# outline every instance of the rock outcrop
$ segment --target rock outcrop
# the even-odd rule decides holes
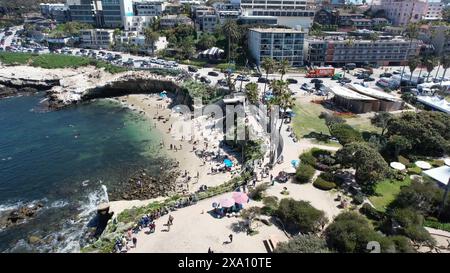
[[[43,208],[43,204],[41,203],[38,203],[34,204],[30,204],[22,206],[16,209],[13,209],[5,211],[0,214],[0,229],[20,224],[31,218],[35,217],[38,211],[42,208]]]

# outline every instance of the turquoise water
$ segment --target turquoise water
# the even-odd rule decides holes
[[[144,167],[156,173],[163,161],[157,154],[160,134],[152,129],[144,118],[110,100],[102,100],[72,107],[58,111],[48,112],[39,111],[42,95],[0,100],[0,212],[27,202],[42,202],[44,207],[35,218],[26,223],[0,231],[0,251],[32,252],[37,251],[77,251],[80,246],[80,240],[86,232],[86,223],[95,213],[95,208],[98,203],[108,199],[107,191],[112,191],[131,174]],[[37,246],[27,244],[30,235],[38,236],[45,242]]]

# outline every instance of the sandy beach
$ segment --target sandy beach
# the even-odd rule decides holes
[[[168,108],[170,104],[170,98],[162,100],[157,94],[152,94],[148,95],[142,94],[140,95],[130,95],[117,98],[119,102],[133,110],[146,116],[149,121],[149,126],[155,128],[163,135],[161,140],[164,144],[161,151],[179,162],[179,169],[182,173],[187,172],[192,179],[186,184],[186,178],[180,177],[178,182],[186,188],[190,192],[194,192],[198,190],[201,185],[212,186],[220,185],[232,178],[231,172],[211,174],[211,167],[215,166],[218,162],[204,161],[196,155],[193,149],[194,146],[198,149],[217,150],[222,137],[220,133],[198,127],[200,122],[206,128],[208,125],[203,116],[200,120],[188,121],[184,121],[181,115]],[[111,209],[117,214],[126,209],[134,206],[145,205],[160,198],[148,200],[118,201],[111,202]],[[180,124],[188,127],[193,126],[193,140],[198,140],[197,145],[193,144],[193,141],[189,141],[186,136],[182,138],[176,130]],[[164,117],[168,121],[156,118],[159,116]],[[172,144],[172,149],[169,148]]]

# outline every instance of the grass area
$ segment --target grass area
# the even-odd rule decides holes
[[[330,133],[326,125],[324,120],[319,118],[321,112],[325,111],[324,107],[321,105],[313,103],[299,103],[294,106],[293,110],[296,114],[293,120],[293,127],[296,135],[300,137],[308,134],[314,132],[326,134],[330,134]]]
[[[450,232],[450,223],[443,223],[433,220],[425,220],[424,225],[424,226],[429,227],[446,231]]]
[[[104,68],[108,72],[113,74],[123,72],[128,69],[116,66],[115,66],[103,61],[99,61],[84,57],[73,56],[53,54],[45,54],[39,55],[35,54],[23,53],[1,52],[0,55],[0,60],[3,64],[10,65],[24,65],[28,64],[36,67],[40,67],[48,69],[67,68],[77,68],[90,65],[94,65],[98,68]]]
[[[376,127],[372,125],[369,119],[370,118],[359,116],[351,118],[349,118],[345,119],[347,123],[357,130],[361,132],[365,131],[372,132],[381,133],[381,128]]]
[[[384,212],[389,204],[393,201],[399,192],[402,186],[407,186],[411,184],[411,178],[407,177],[402,181],[390,180],[390,179],[379,182],[376,186],[375,191],[375,195],[369,197],[369,201],[370,200],[377,210]]]

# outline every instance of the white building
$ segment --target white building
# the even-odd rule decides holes
[[[87,29],[89,30],[84,30],[80,31],[80,34],[81,44],[83,47],[92,48],[98,48],[107,49],[114,41],[114,30],[108,29]]]
[[[278,25],[298,29],[307,32],[313,23],[315,12],[314,10],[291,10],[269,9],[254,9],[250,10],[243,10],[243,16],[260,16],[260,17],[264,16],[277,17]]]
[[[152,25],[156,17],[157,16],[129,16],[124,18],[124,27],[125,31],[137,32],[139,35],[143,35],[146,28]]]
[[[134,2],[134,7],[135,15],[138,16],[161,16],[164,11],[167,4],[166,2],[162,1],[145,1],[141,2]]]
[[[305,33],[301,31],[292,29],[270,28],[263,29],[261,28],[251,28],[249,31],[248,43],[250,52],[257,65],[260,65],[264,57],[271,58],[280,61],[286,59],[293,67],[298,67],[303,65],[303,55],[304,39]]]

